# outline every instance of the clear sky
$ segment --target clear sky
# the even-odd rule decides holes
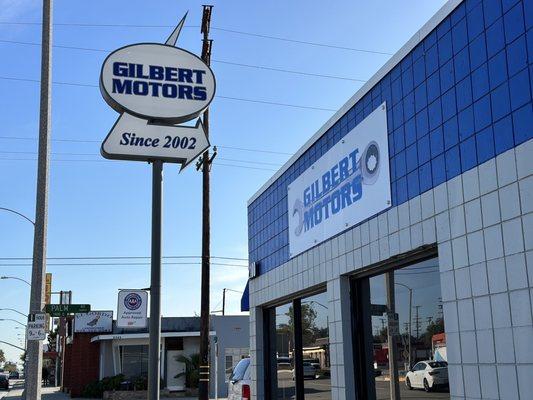
[[[148,256],[150,252],[150,165],[138,162],[104,161],[99,153],[100,143],[116,120],[118,114],[107,106],[96,87],[106,51],[137,42],[163,42],[186,11],[190,13],[177,45],[199,54],[202,1],[158,1],[124,0],[107,1],[55,0],[54,19],[53,81],[52,106],[52,155],[49,202],[48,257],[77,257]],[[399,48],[444,4],[444,0],[375,1],[349,0],[248,1],[214,1],[211,36],[213,40],[212,67],[217,78],[217,96],[221,96],[336,110],[369,78],[388,60]],[[219,154],[212,171],[212,255],[220,257],[236,257],[244,261],[216,259],[212,269],[211,309],[219,309],[223,287],[243,291],[247,275],[247,222],[246,201],[331,115],[333,111],[243,101],[218,97],[211,106],[211,143],[219,146]],[[35,205],[39,88],[40,68],[40,47],[27,43],[40,43],[41,0],[0,0],[0,119],[0,207],[10,207],[34,219]],[[149,265],[109,265],[120,263],[145,263],[150,260],[62,260],[49,260],[48,271],[53,273],[53,291],[72,290],[74,303],[91,303],[93,310],[116,310],[117,288],[149,287]],[[165,256],[198,256],[201,252],[201,175],[192,167],[178,175],[178,166],[166,165],[164,187],[164,235],[163,252]],[[188,262],[193,264],[165,265],[163,272],[163,316],[189,316],[200,312],[200,268],[197,259],[165,259],[169,262]],[[31,224],[16,216],[0,211],[0,273],[29,279],[33,237]],[[0,285],[0,305],[28,311],[29,288],[19,281],[1,280]],[[15,323],[0,320],[0,339],[19,344]],[[228,62],[346,78],[312,76],[233,65]],[[239,312],[240,294],[227,294],[227,313]],[[344,49],[263,38],[257,34],[348,48]],[[0,345],[10,359],[18,359],[18,351]],[[0,318],[18,318],[17,314],[0,310]],[[61,263],[92,265],[57,266]]]

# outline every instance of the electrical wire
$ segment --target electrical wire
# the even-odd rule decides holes
[[[266,171],[273,172],[277,171],[277,169],[257,167],[242,165],[240,165],[221,163],[214,160],[213,165],[228,167]],[[84,159],[51,159],[50,162],[80,162],[107,163],[111,160]],[[37,158],[0,158],[0,161],[37,161]]]
[[[215,98],[237,101],[271,105],[288,107],[293,108],[314,110],[321,111],[334,112],[338,110],[332,109],[319,107],[300,105],[261,100],[226,96],[216,95]],[[99,88],[99,85],[71,82],[52,81],[52,84],[57,85],[76,86],[80,87],[84,87]],[[6,80],[17,81],[29,82],[36,83],[40,83],[40,80],[27,78],[20,78],[14,77],[0,76],[0,79]]]
[[[224,60],[211,59],[211,62],[235,66],[249,68],[271,71],[307,76],[341,80],[365,83],[367,80],[327,74],[312,73],[294,70],[274,67],[250,64]],[[111,50],[95,48],[74,46],[58,45],[52,45],[53,48],[84,51],[110,53]],[[29,42],[0,39],[0,43],[4,43],[22,45],[41,46],[41,44],[36,42]]]
[[[389,56],[393,55],[392,53],[380,51],[344,46],[301,40],[278,36],[255,33],[219,27],[211,27],[211,29],[216,31],[240,35],[260,38],[312,46],[364,53],[369,54],[384,55]],[[53,23],[54,26],[87,27],[108,27],[131,28],[175,28],[175,25],[151,25],[129,24],[99,24],[77,23]],[[10,21],[0,21],[0,24],[25,25],[42,25],[38,22]],[[190,25],[186,28],[198,28],[199,26]]]
[[[136,259],[150,259],[150,256],[88,256],[84,257],[80,256],[73,257],[47,257],[46,260],[106,260],[110,259],[115,260]],[[244,258],[221,256],[211,256],[210,259],[230,260],[237,261],[248,261],[248,259]],[[202,258],[202,256],[178,256],[172,255],[174,256],[162,256],[162,259],[191,259]],[[25,261],[32,260],[32,257],[0,257],[0,260],[16,260]]]
[[[93,266],[147,266],[151,264],[150,262],[140,262],[122,263],[118,263],[112,262],[114,263],[47,263],[47,266],[51,266],[56,267],[60,266],[67,267],[73,267],[78,266],[82,267]],[[201,262],[162,262],[162,265],[201,265]],[[222,263],[215,263],[211,262],[210,265],[219,266],[236,267],[245,268],[249,267],[246,265],[242,265]],[[26,264],[0,264],[0,267],[31,267],[33,264],[28,263]]]
[[[282,166],[278,163],[273,163],[257,161],[252,160],[248,160],[230,159],[221,157],[217,157],[217,160],[234,162],[254,164],[263,165],[275,166],[275,167],[279,168]],[[61,152],[52,152],[51,155],[54,156],[99,156],[95,153],[83,153]],[[0,154],[22,154],[37,155],[37,152],[25,151],[0,151]],[[104,161],[102,160],[93,160],[96,161]]]
[[[253,152],[272,154],[281,155],[285,155],[292,156],[293,153],[282,152],[269,150],[259,149],[246,148],[230,146],[216,145],[217,148],[221,148],[240,151]],[[51,141],[54,142],[61,142],[84,143],[101,143],[101,140],[94,140],[72,139],[62,139],[52,138]],[[7,136],[0,136],[0,139],[13,140],[26,140],[37,141],[37,137],[29,137]]]

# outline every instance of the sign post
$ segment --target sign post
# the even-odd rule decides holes
[[[161,290],[161,262],[162,196],[163,162],[180,163],[182,170],[201,154],[209,148],[210,144],[201,120],[197,121],[194,127],[174,125],[195,119],[205,111],[214,97],[216,86],[214,74],[206,63],[199,57],[175,45],[185,21],[185,15],[164,44],[152,43],[135,44],[121,48],[111,53],[103,63],[100,79],[100,90],[105,101],[121,114],[102,144],[101,153],[105,158],[122,160],[145,161],[152,163],[152,205],[150,311],[149,338],[148,400],[159,400],[160,372]]]

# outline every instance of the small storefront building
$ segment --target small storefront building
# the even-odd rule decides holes
[[[533,62],[533,2],[529,0],[450,0],[248,201],[250,278],[242,306],[250,311],[253,399],[311,399],[360,400],[420,398],[429,399],[533,399],[533,115],[532,104]]]
[[[148,373],[148,350],[149,336],[148,329],[127,330],[116,327],[113,322],[113,331],[108,333],[74,333],[68,340],[65,357],[64,387],[75,397],[80,396],[87,383],[122,374],[132,385],[146,378]],[[218,392],[218,397],[227,397],[228,377],[232,369],[240,359],[249,355],[249,323],[248,316],[212,316],[210,338],[211,356],[210,367],[210,389],[211,397],[215,398],[215,387]],[[185,360],[193,358],[199,353],[200,337],[200,317],[174,317],[172,318],[162,318],[161,345],[161,372],[162,388],[172,392],[186,391]]]

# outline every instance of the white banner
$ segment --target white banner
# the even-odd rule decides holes
[[[117,319],[117,327],[124,328],[145,328],[147,325],[147,316],[148,294],[146,291],[140,290],[120,290],[118,296]]]
[[[75,314],[75,333],[108,333],[112,332],[113,311],[91,311],[86,313],[79,313]]]
[[[386,104],[383,103],[289,185],[288,190],[289,232],[289,246],[290,256],[293,257],[391,206],[391,195],[387,127]]]

